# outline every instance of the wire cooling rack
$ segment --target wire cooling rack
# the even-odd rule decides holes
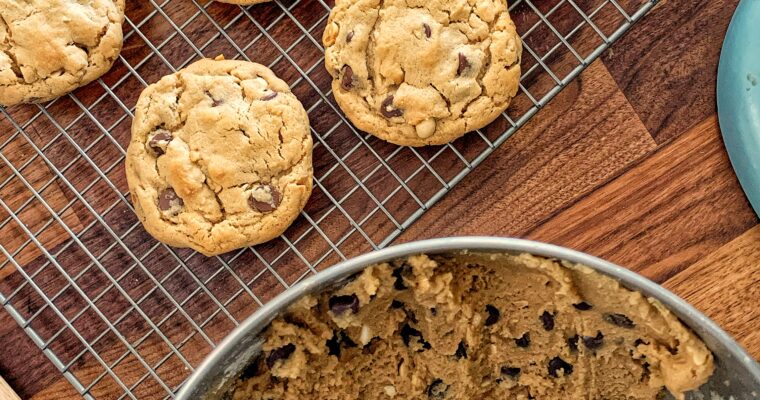
[[[332,2],[325,0],[278,1],[244,8],[220,3],[191,0],[128,1],[124,48],[113,69],[98,81],[47,104],[0,109],[0,303],[81,395],[87,398],[171,398],[191,372],[229,331],[263,304],[299,280],[348,257],[386,246],[540,109],[652,7],[656,0],[515,0],[509,7],[524,43],[520,91],[507,112],[489,126],[448,145],[416,149],[390,145],[356,130],[338,109],[330,91],[330,78],[324,68],[321,38]],[[314,139],[315,191],[306,208],[287,233],[269,243],[212,258],[162,245],[146,234],[132,211],[123,168],[135,103],[143,87],[199,58],[223,54],[229,59],[248,59],[267,65],[288,82],[309,113]]]

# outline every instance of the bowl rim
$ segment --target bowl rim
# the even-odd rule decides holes
[[[626,287],[658,300],[674,313],[703,339],[710,337],[725,348],[720,356],[733,358],[749,371],[754,380],[760,385],[760,364],[728,334],[714,322],[684,300],[658,284],[632,271],[597,257],[582,252],[559,246],[536,241],[513,238],[482,236],[456,236],[415,241],[391,246],[364,254],[341,262],[301,281],[282,292],[243,321],[214,349],[184,383],[176,399],[195,399],[213,384],[209,380],[214,377],[215,368],[233,353],[237,344],[244,341],[249,335],[262,331],[278,314],[304,295],[314,292],[327,285],[358,272],[368,266],[415,254],[436,254],[466,250],[470,251],[528,253],[538,256],[556,258],[584,265],[616,279]]]

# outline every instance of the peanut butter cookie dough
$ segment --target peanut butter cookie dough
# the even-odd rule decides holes
[[[332,86],[335,99],[350,120],[360,129],[395,144],[417,146],[447,143],[470,131],[484,127],[505,110],[517,91],[520,73],[521,41],[509,16],[505,0],[336,0],[323,36],[326,68],[333,78]]]
[[[312,141],[307,114],[286,83],[264,66],[250,62],[206,59],[199,61],[176,73],[163,78],[143,91],[138,102],[126,162],[127,179],[137,214],[148,232],[162,242],[179,247],[190,247],[206,255],[213,255],[270,240],[285,231],[304,207],[312,188]]]
[[[124,17],[124,0],[93,0],[84,2],[72,0],[0,0],[0,105],[7,106],[23,103],[32,103],[50,100],[63,95],[98,78],[110,68],[120,52],[122,44],[122,25]]]
[[[232,396],[234,400],[258,399],[656,399],[665,387],[678,398],[705,382],[713,371],[713,356],[702,341],[657,301],[622,287],[618,282],[583,266],[527,255],[464,254],[452,257],[422,255],[366,268],[360,275],[337,290],[302,299],[274,321],[266,331],[262,355],[245,371]]]

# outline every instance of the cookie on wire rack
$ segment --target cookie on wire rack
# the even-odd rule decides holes
[[[465,1],[435,0],[338,0],[331,13],[323,36],[326,68],[333,78],[332,86],[335,99],[350,120],[360,129],[395,144],[417,146],[447,143],[470,131],[484,127],[505,110],[517,91],[520,74],[521,43],[504,0]]]
[[[283,233],[301,212],[312,190],[312,141],[306,111],[287,85],[263,65],[241,61],[204,59],[147,87],[138,100],[126,162],[127,179],[136,213],[147,231],[158,240],[176,247],[190,247],[206,255],[214,255],[267,241]]]
[[[0,1],[0,96],[0,105],[9,106],[24,103],[34,103],[51,100],[66,94],[96,79],[108,71],[119,54],[123,42],[122,25],[124,18],[124,0],[93,0],[85,2],[73,0],[34,0],[30,1]]]

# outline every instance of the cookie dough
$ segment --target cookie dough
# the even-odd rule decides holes
[[[262,355],[244,372],[232,395],[235,400],[252,399],[584,399],[656,399],[664,387],[678,397],[704,383],[713,372],[713,356],[702,341],[657,301],[621,287],[618,282],[583,266],[527,255],[466,254],[454,256],[416,256],[389,264],[373,265],[339,289],[300,300],[267,328]]]
[[[89,1],[63,0],[0,0],[0,105],[7,106],[23,103],[32,103],[50,100],[65,94],[98,78],[110,68],[120,51],[122,44],[122,25],[124,17],[124,0],[93,0]]]
[[[517,91],[520,74],[521,41],[509,16],[505,0],[338,0],[331,13],[323,36],[326,68],[333,78],[332,87],[335,99],[350,120],[360,129],[395,144],[417,146],[447,143],[470,131],[484,127],[505,110]]]
[[[165,77],[145,89],[138,100],[126,162],[126,171],[133,204],[146,230],[158,240],[177,247],[190,247],[206,255],[213,255],[264,242],[281,234],[301,212],[312,190],[312,142],[307,114],[286,83],[264,66],[250,62],[206,59],[199,61],[176,73]]]

